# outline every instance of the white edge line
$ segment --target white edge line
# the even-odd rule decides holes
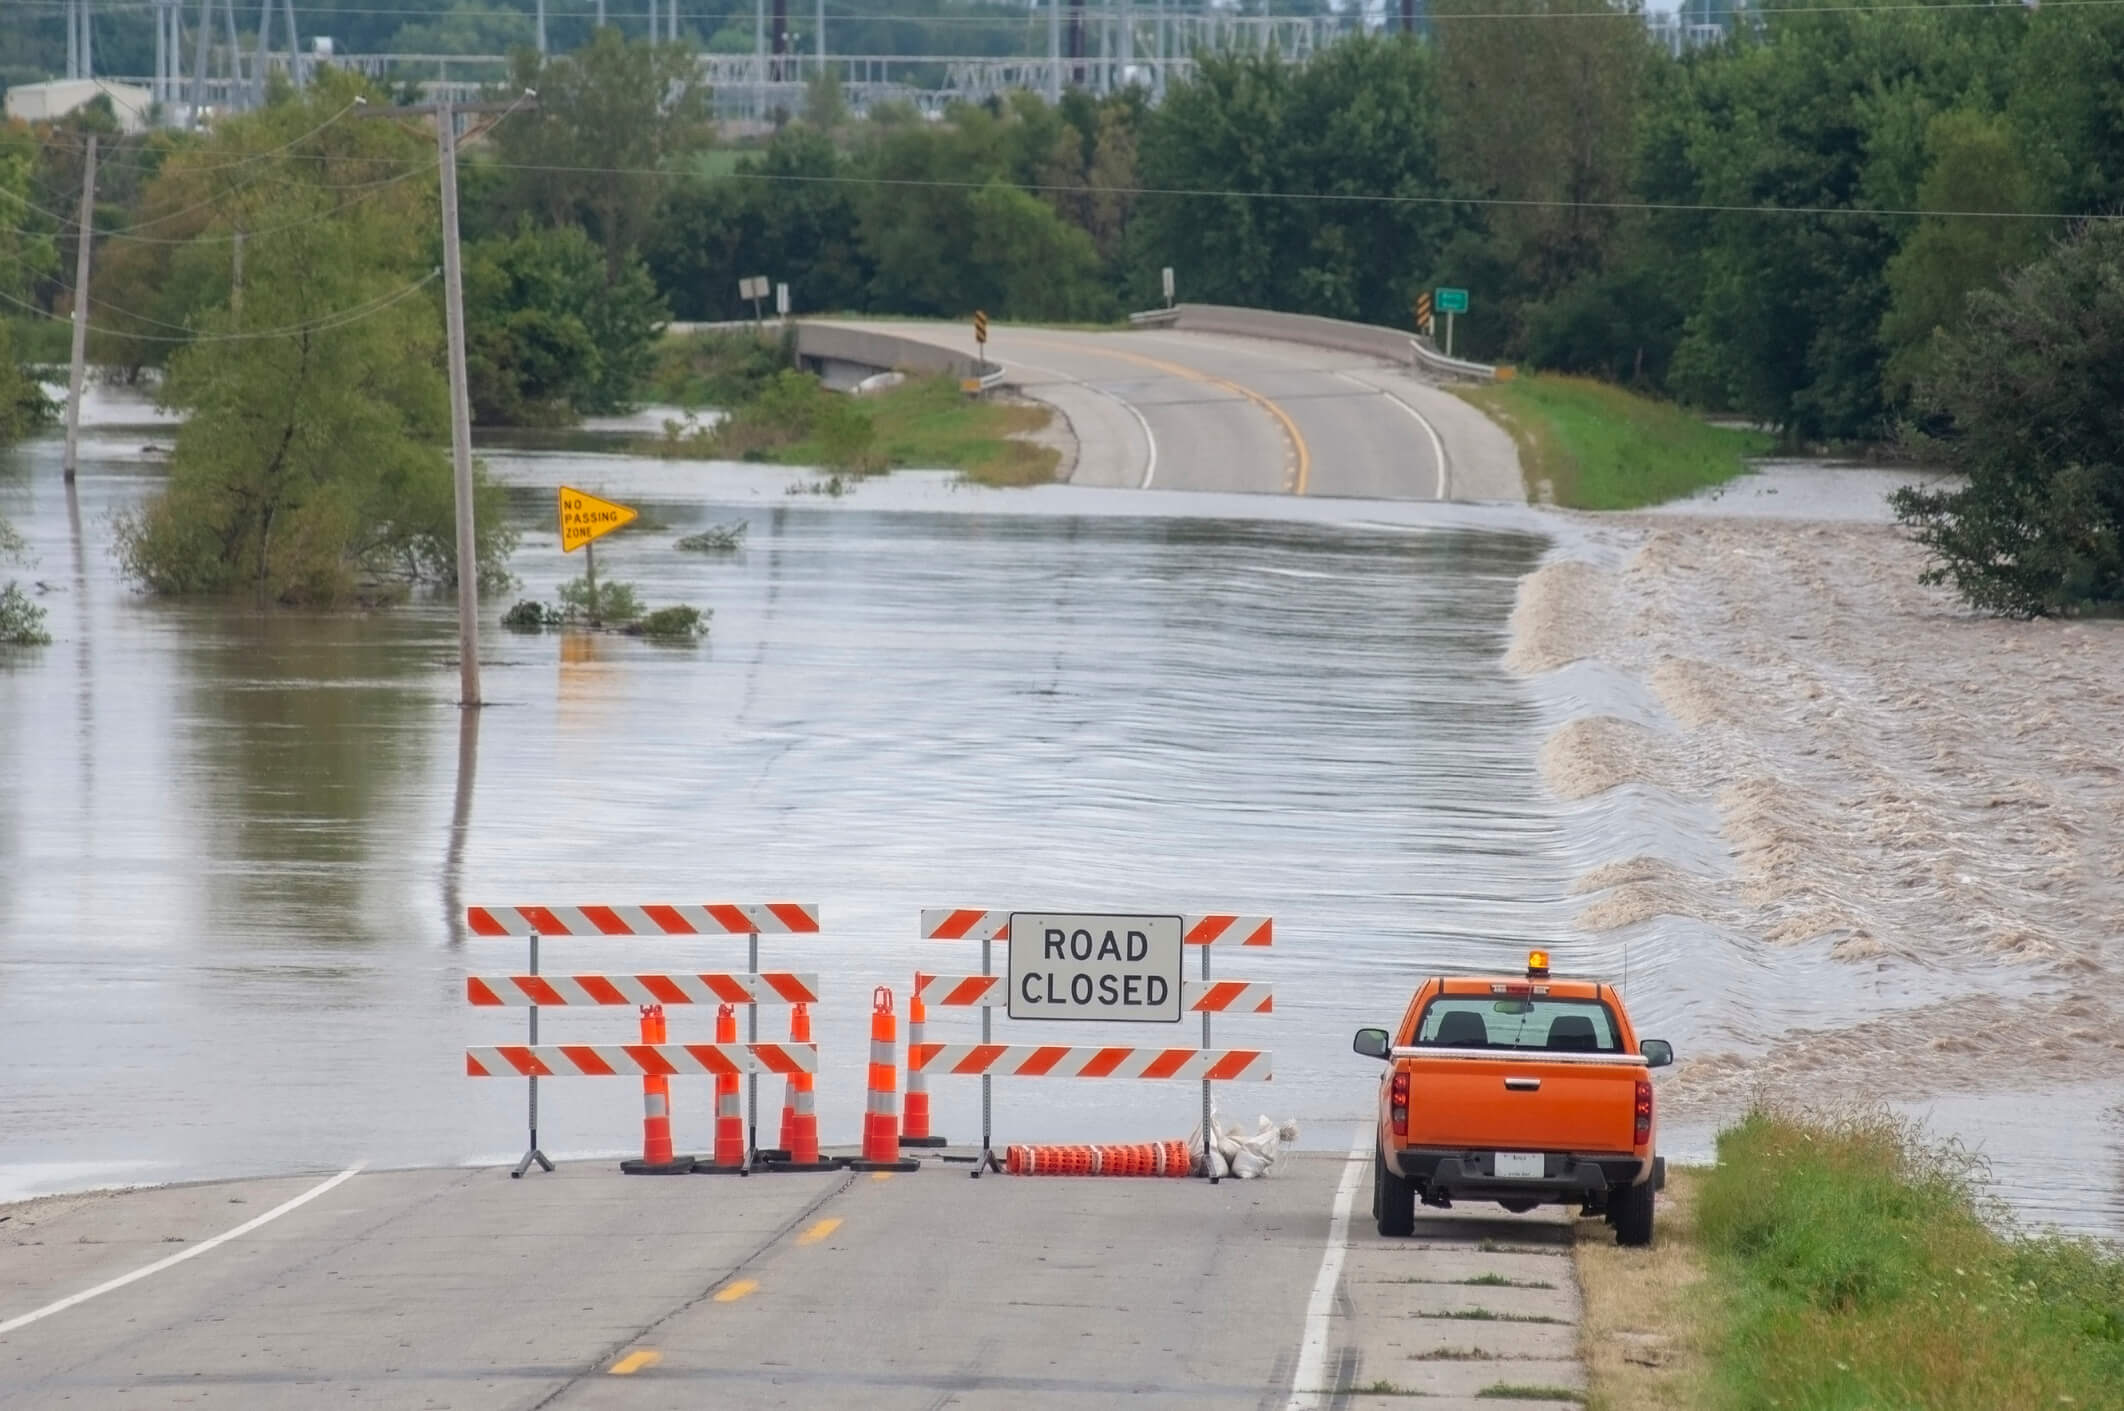
[[[1143,435],[1146,448],[1146,464],[1138,489],[1151,489],[1158,461],[1158,448],[1156,438],[1145,416],[1136,405],[1117,395],[1061,370],[1034,363],[996,358],[998,365],[1006,367],[1018,367],[1047,375],[1103,397],[1126,409],[1136,420]],[[1441,453],[1441,484],[1443,478]]]
[[[1307,1305],[1303,1334],[1286,1411],[1316,1411],[1327,1406],[1334,1395],[1323,1387],[1332,1308],[1347,1250],[1347,1236],[1354,1199],[1365,1169],[1362,1159],[1376,1139],[1369,1124],[1361,1126],[1350,1150],[1333,1205],[1327,1244]]]
[[[357,1164],[327,1179],[276,1207],[238,1226],[167,1257],[4,1322],[0,1322],[1,1336],[167,1269],[240,1237],[326,1194],[358,1173],[364,1166]]]
[[[1442,440],[1434,425],[1412,405],[1385,387],[1369,382],[1345,372],[1338,372],[1337,376],[1377,392],[1417,421],[1423,427],[1432,443],[1437,470],[1437,501],[1447,501],[1447,462]]]

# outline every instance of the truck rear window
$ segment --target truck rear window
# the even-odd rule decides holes
[[[1419,1021],[1415,1043],[1426,1046],[1557,1052],[1620,1052],[1618,1028],[1608,1007],[1599,1001],[1543,998],[1509,998],[1474,995],[1436,997],[1427,1005]]]

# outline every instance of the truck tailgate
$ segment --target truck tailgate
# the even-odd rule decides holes
[[[1636,1082],[1646,1074],[1642,1066],[1626,1063],[1557,1062],[1537,1057],[1450,1056],[1426,1053],[1398,1059],[1411,1075],[1407,1145],[1416,1148],[1531,1150],[1628,1153],[1634,1148]]]

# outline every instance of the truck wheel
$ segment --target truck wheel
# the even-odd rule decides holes
[[[1374,1210],[1378,1233],[1383,1237],[1397,1238],[1411,1236],[1414,1224],[1415,1191],[1412,1183],[1394,1174],[1384,1162],[1383,1152],[1375,1152]]]
[[[1610,1198],[1609,1220],[1616,1230],[1617,1245],[1627,1247],[1646,1247],[1653,1243],[1655,1205],[1654,1184],[1649,1180],[1625,1188]]]

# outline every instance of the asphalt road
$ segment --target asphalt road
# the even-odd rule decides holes
[[[1088,1411],[1122,1402],[1167,1407],[1301,1408],[1372,1405],[1349,1389],[1384,1385],[1424,1392],[1438,1411],[1512,1405],[1474,1396],[1501,1377],[1575,1386],[1575,1298],[1558,1223],[1481,1213],[1425,1221],[1415,1241],[1378,1241],[1366,1216],[1369,1147],[1357,1158],[1303,1154],[1260,1181],[968,1178],[965,1167],[933,1165],[915,1173],[627,1178],[607,1163],[574,1164],[514,1182],[500,1169],[357,1173],[61,1197],[0,1209],[0,1400],[11,1411],[120,1406],[203,1406],[240,1411],[337,1405],[501,1411],[541,1408],[878,1408],[882,1411]],[[1471,1349],[1467,1307],[1496,1308],[1494,1361]]]
[[[1461,400],[1395,366],[1358,355],[1269,340],[1173,331],[1086,332],[993,325],[987,353],[1021,392],[1056,406],[1067,417],[1080,445],[1073,483],[1107,486],[1391,499],[1523,500],[1515,450],[1507,436]],[[897,322],[864,326],[974,351],[965,325]]]

